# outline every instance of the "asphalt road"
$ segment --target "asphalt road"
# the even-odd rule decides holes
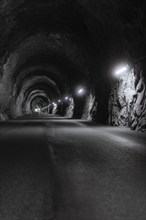
[[[0,220],[98,220],[146,220],[146,137],[144,133],[135,132],[128,129],[122,128],[102,126],[87,121],[56,118],[34,118],[30,117],[21,118],[7,122],[1,122],[0,137],[1,161],[0,216]]]

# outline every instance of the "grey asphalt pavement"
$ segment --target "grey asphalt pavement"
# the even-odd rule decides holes
[[[75,120],[56,117],[57,118],[35,117],[24,117],[9,121],[0,123],[0,128],[1,170],[0,207],[0,219],[3,220],[66,220],[146,220],[146,138],[145,133],[131,131],[127,128],[111,127],[104,126],[81,120]]]

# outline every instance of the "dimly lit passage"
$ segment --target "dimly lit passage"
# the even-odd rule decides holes
[[[146,40],[146,6],[144,1],[120,0],[0,0],[0,141],[1,157],[0,172],[1,177],[0,200],[0,219],[5,220],[50,220],[144,220],[146,216],[146,163],[145,159],[146,153],[145,149],[146,141]]]

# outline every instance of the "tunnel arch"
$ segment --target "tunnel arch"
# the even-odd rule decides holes
[[[132,62],[145,55],[145,39],[146,35],[144,29],[144,8],[136,0],[132,5],[128,2],[124,1],[106,0],[93,1],[87,0],[56,0],[52,1],[26,0],[8,0],[0,3],[0,14],[1,18],[0,23],[0,49],[0,74],[1,78],[0,85],[0,91],[1,118],[5,119],[13,118],[13,114],[16,104],[13,96],[14,92],[14,87],[18,87],[20,91],[25,78],[33,76],[34,78],[40,75],[45,76],[53,80],[56,84],[60,92],[62,100],[67,93],[73,100],[74,106],[73,117],[91,119],[94,107],[96,106],[96,121],[100,120],[105,123],[107,123],[109,111],[108,108],[108,102],[113,81],[111,74],[111,67],[123,59]],[[87,90],[86,94],[80,99],[74,91],[79,85],[83,85]],[[131,16],[128,16],[129,9],[131,9]]]

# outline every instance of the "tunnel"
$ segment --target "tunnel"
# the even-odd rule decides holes
[[[0,126],[1,162],[2,188],[2,211],[0,211],[3,220],[16,219],[42,220],[47,219],[76,220],[109,220],[113,219],[126,220],[143,220],[146,216],[144,209],[145,199],[141,191],[145,192],[144,184],[146,179],[144,173],[145,160],[146,128],[146,2],[137,0],[12,0],[0,0]],[[92,174],[94,169],[100,169],[97,174],[103,185]],[[24,200],[28,202],[28,207],[23,201],[23,187],[26,192]],[[62,210],[57,201],[65,201]],[[116,178],[116,173],[120,173],[121,183]],[[32,168],[32,176],[26,173]],[[14,198],[14,211],[11,203]],[[96,181],[101,193],[95,186]],[[131,190],[129,185],[130,181],[133,184]],[[98,190],[99,199],[95,198]],[[22,181],[23,172],[26,179]],[[111,184],[112,175],[115,182]],[[71,178],[69,174],[69,166],[71,170]],[[129,178],[128,173],[134,172]],[[111,189],[104,183],[108,182]],[[18,183],[21,187],[16,190]],[[23,204],[19,208],[19,202]],[[72,200],[66,199],[71,196]],[[123,190],[126,183],[127,188]],[[87,183],[82,185],[82,181]],[[83,193],[83,187],[86,193]]]
[[[144,25],[145,7],[136,0],[134,4],[110,0],[106,4],[106,1],[99,2],[77,1],[34,1],[23,1],[1,1],[1,49],[0,53],[1,61],[0,101],[1,109],[1,120],[13,119],[28,114],[35,113],[35,105],[36,101],[32,101],[33,97],[37,100],[42,100],[38,110],[36,105],[36,110],[46,114],[58,114],[65,117],[90,120],[106,124],[118,126],[127,126],[134,130],[144,131],[146,126],[145,93],[145,30]],[[129,66],[128,73],[124,74],[117,79],[114,75],[115,69],[127,64]],[[83,94],[77,93],[80,89],[84,90]],[[41,109],[46,107],[46,111]],[[55,109],[52,103],[55,103]]]

